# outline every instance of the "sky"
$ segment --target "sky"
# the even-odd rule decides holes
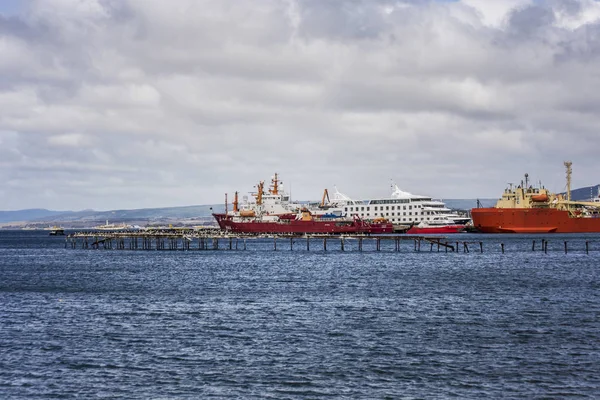
[[[0,210],[45,208],[61,210],[139,208],[221,203],[225,193],[246,195],[260,179],[268,182],[276,171],[295,200],[319,200],[324,188],[337,189],[355,199],[389,196],[392,181],[403,190],[437,198],[498,198],[509,182],[519,182],[527,171],[531,180],[557,191],[565,189],[564,160],[573,161],[573,188],[600,183],[600,3],[592,0],[471,0],[449,1],[340,0],[171,0],[1,0],[0,5]]]

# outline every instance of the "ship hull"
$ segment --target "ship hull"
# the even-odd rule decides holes
[[[372,234],[382,234],[393,233],[393,225],[390,223],[378,223],[370,224],[363,221],[349,221],[315,220],[308,221],[296,220],[264,221],[255,220],[238,222],[222,214],[213,214],[221,229],[235,233],[258,234],[355,234],[359,233]]]
[[[474,227],[481,232],[488,233],[595,233],[600,232],[600,217],[571,217],[567,211],[548,208],[476,208],[471,211]]]
[[[411,234],[443,234],[460,233],[465,230],[465,225],[448,225],[446,226],[424,227],[420,227],[414,226],[409,229],[406,233]]]

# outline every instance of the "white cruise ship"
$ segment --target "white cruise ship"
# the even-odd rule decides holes
[[[444,217],[458,225],[463,225],[468,223],[472,220],[467,216],[461,216],[453,212],[441,201],[432,199],[431,197],[416,195],[401,190],[394,183],[392,193],[389,198],[384,198],[364,200],[354,200],[336,190],[330,203],[331,206],[343,210],[343,213],[348,216],[357,216],[363,219],[368,219],[384,218],[396,225],[415,225],[421,222],[433,221],[435,217]]]

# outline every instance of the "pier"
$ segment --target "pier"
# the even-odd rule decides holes
[[[501,253],[511,251],[530,252],[544,254],[551,252],[590,254],[593,250],[600,251],[600,246],[598,240],[566,241],[562,236],[560,240],[550,240],[537,237],[523,248],[516,249],[498,240],[492,234],[484,240],[470,240],[465,236],[458,238],[442,236],[396,234],[374,235],[357,234],[343,235],[307,234],[261,235],[237,234],[217,229],[194,230],[190,229],[161,229],[157,230],[127,231],[91,231],[72,233],[65,237],[65,248],[75,249],[161,251],[255,250],[322,251],[349,251],[426,252],[483,253],[487,251]]]
[[[272,241],[272,251],[286,248],[291,251],[303,249],[310,251],[311,249],[348,251],[351,244],[354,250],[365,251],[365,245],[376,251],[381,251],[385,243],[386,250],[392,249],[397,252],[401,251],[402,243],[408,242],[407,249],[413,249],[418,252],[426,248],[430,251],[459,251],[458,245],[441,236],[396,235],[329,235],[319,234],[291,235],[256,235],[234,234],[216,229],[199,231],[191,230],[176,230],[130,231],[108,232],[98,231],[73,233],[65,237],[65,248],[78,249],[135,250],[184,250],[188,251],[217,250],[247,250],[251,243],[255,243],[260,240],[264,249],[264,240]]]
[[[599,240],[568,241],[563,238],[555,240],[536,237],[524,248],[517,249],[497,240],[495,235],[491,235],[484,240],[469,240],[468,236],[457,237],[397,234],[375,235],[356,234],[344,235],[305,234],[263,235],[240,234],[214,229],[195,230],[189,229],[158,229],[137,231],[91,231],[72,233],[65,237],[65,248],[71,249],[165,251],[250,250],[326,251],[365,251],[408,252],[481,253],[488,251],[503,254],[510,251],[530,252],[544,254],[551,252],[589,254],[600,249]]]

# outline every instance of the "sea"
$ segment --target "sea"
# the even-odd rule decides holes
[[[305,239],[279,241],[275,252],[273,239],[248,239],[246,249],[230,250],[223,242],[218,250],[125,250],[65,248],[65,237],[49,236],[47,231],[0,231],[0,399],[68,399],[72,398],[147,399],[586,399],[600,398],[600,235],[450,235],[449,241],[469,241],[468,253],[461,244],[457,253],[423,244],[417,252],[412,241],[402,242],[397,252],[393,242],[383,242],[379,252],[373,240],[365,240],[361,252],[356,241],[346,240],[344,252],[338,239],[330,239],[324,251],[322,240],[313,239],[307,251]],[[541,239],[548,240],[547,251],[542,251]]]

